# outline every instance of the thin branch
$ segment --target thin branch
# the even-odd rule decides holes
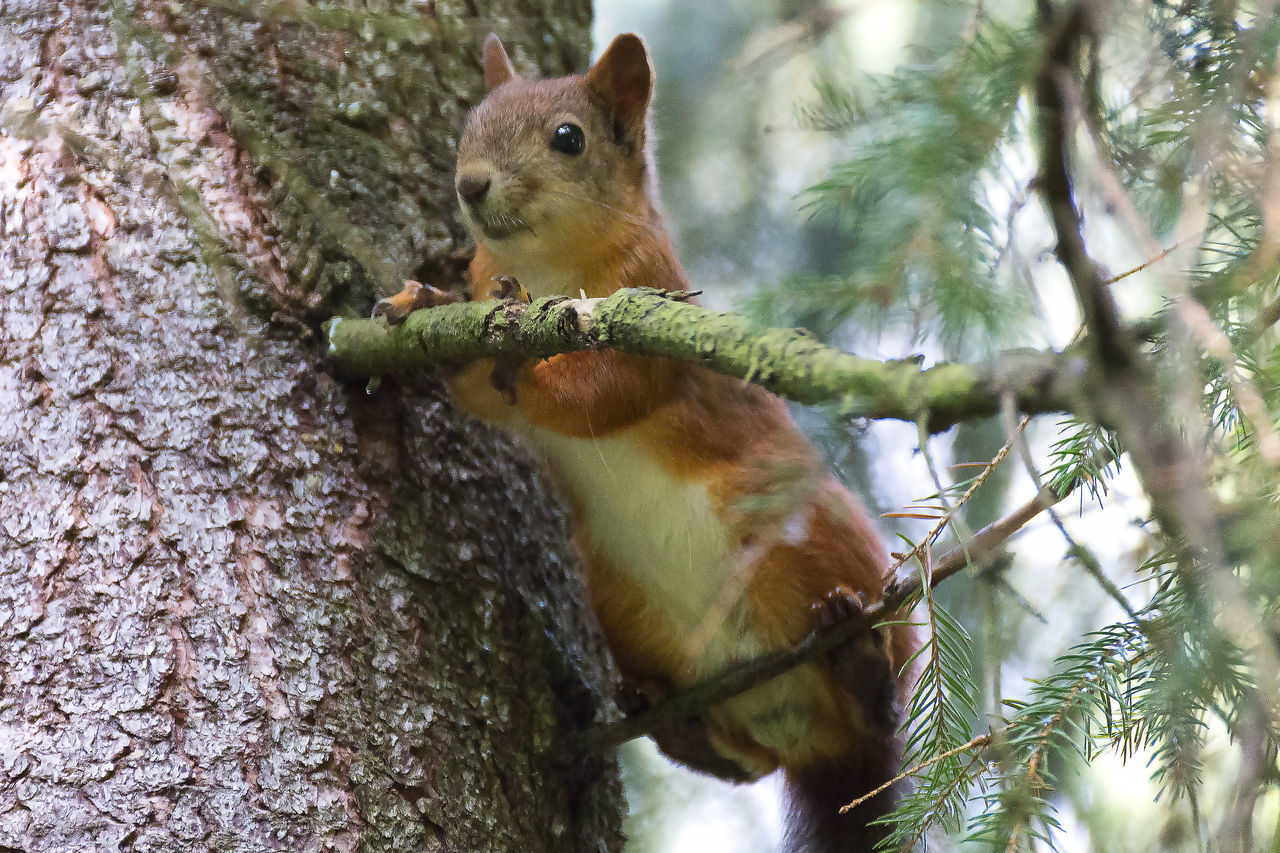
[[[965,743],[930,758],[902,772],[890,780],[840,808],[839,812],[843,814],[853,809],[907,778],[916,775],[921,771],[935,764],[960,753],[977,748],[985,748],[993,738],[993,733],[989,733],[978,736]]]
[[[777,25],[770,26],[754,33],[740,51],[726,65],[727,75],[738,80],[744,75],[759,72],[767,62],[775,63],[787,60],[800,50],[824,38],[847,18],[858,10],[859,3],[836,8],[822,5],[804,14]]]
[[[1046,512],[1068,545],[1069,551],[1099,585],[1121,608],[1132,619],[1136,620],[1140,617],[1121,590],[1107,577],[1093,552],[1078,543],[1067,530],[1061,518],[1051,507]],[[1022,430],[1025,425],[1025,418],[1021,426],[1017,424],[1012,402],[1006,396],[1002,410],[1002,422],[1011,442],[1016,443],[1019,456],[1028,474],[1038,489],[1044,489],[1041,475],[1036,467]]]
[[[1253,849],[1252,825],[1256,804],[1262,792],[1268,748],[1264,714],[1258,705],[1252,703],[1244,708],[1233,729],[1233,733],[1240,745],[1241,759],[1232,795],[1232,801],[1218,831],[1219,849],[1227,853],[1245,853]]]
[[[1037,121],[1040,140],[1040,188],[1057,240],[1055,255],[1068,274],[1084,314],[1094,364],[1106,390],[1100,401],[1108,419],[1115,422],[1142,482],[1151,497],[1153,512],[1172,541],[1183,539],[1212,565],[1221,565],[1222,548],[1199,460],[1168,421],[1149,369],[1130,333],[1121,322],[1114,298],[1086,250],[1070,175],[1069,151],[1073,125],[1071,111],[1080,44],[1092,37],[1091,3],[1075,2],[1055,13],[1049,10],[1043,19],[1046,60],[1036,80]]]
[[[1057,239],[1055,254],[1069,275],[1083,312],[1100,368],[1109,375],[1129,370],[1135,356],[1134,348],[1120,320],[1115,300],[1086,251],[1082,235],[1082,219],[1075,202],[1068,165],[1072,126],[1067,91],[1078,64],[1080,44],[1090,36],[1091,16],[1090,3],[1075,2],[1055,13],[1047,9],[1042,11],[1044,17],[1046,60],[1036,81],[1037,116],[1041,139],[1040,164],[1038,184]]]
[[[919,425],[918,447],[937,492],[938,499],[942,506],[944,515],[940,525],[950,522],[961,547],[966,547],[971,532],[959,512],[959,504],[953,507],[947,496],[946,491],[929,448],[929,436],[923,423]],[[963,496],[966,500],[973,494],[971,490]],[[921,562],[927,571],[928,565],[926,560]],[[1003,453],[997,454],[998,458],[1003,459]],[[927,555],[928,538],[925,543]]]
[[[1180,240],[1142,263],[1123,272],[1103,280],[1103,284],[1112,285],[1128,277],[1143,271],[1166,258],[1184,244],[1187,240]]]
[[[1280,297],[1267,304],[1252,323],[1251,328],[1252,337],[1259,337],[1273,326],[1280,322]]]
[[[907,552],[893,555],[895,560],[888,573],[892,574],[912,559],[922,556],[927,548],[939,537],[951,521],[951,515],[948,511],[929,532]],[[1008,454],[1012,447],[1012,442],[1006,442],[993,458],[986,463],[976,463],[983,465],[983,469],[956,503],[956,510],[965,505],[972,496],[986,481]],[[913,517],[922,518],[925,516],[900,513],[885,513],[882,517]],[[1023,427],[1029,421],[1024,418]]]
[[[966,549],[958,546],[947,551],[933,565],[934,585],[954,574],[970,562],[980,564],[1015,533],[1041,513],[1065,499],[1069,492],[1058,494],[1046,486],[1038,494],[1004,517],[982,528],[969,539],[967,548],[970,559],[966,559]]]
[[[714,312],[683,301],[682,294],[643,289],[624,289],[602,299],[541,298],[529,303],[510,301],[454,304],[413,312],[402,325],[391,327],[383,320],[337,318],[326,323],[330,357],[343,374],[364,377],[441,365],[461,364],[487,357],[537,359],[574,351],[610,348],[637,355],[666,356],[754,382],[784,397],[805,404],[836,402],[846,416],[924,421],[931,432],[941,432],[959,422],[992,416],[998,411],[1000,393],[1013,393],[1020,410],[1030,414],[1077,411],[1089,396],[1085,359],[1072,353],[1011,353],[986,365],[941,364],[922,370],[912,361],[881,362],[853,356],[824,345],[800,330],[760,327],[740,315]]]
[[[1259,455],[1273,467],[1280,468],[1280,435],[1272,421],[1272,417],[1258,391],[1245,375],[1236,356],[1230,339],[1217,325],[1202,304],[1188,297],[1177,301],[1174,306],[1180,317],[1208,354],[1220,362],[1238,407],[1254,428]]]
[[[903,851],[913,851],[918,843],[937,819],[936,816],[949,796],[972,778],[970,772],[976,764],[980,763],[982,752],[975,752],[960,773],[955,775],[939,795],[934,798],[933,804],[928,813],[931,817],[927,820],[920,821],[916,830],[910,838],[896,848],[899,853]]]

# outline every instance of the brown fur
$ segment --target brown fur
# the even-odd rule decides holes
[[[492,361],[471,364],[451,380],[456,400],[473,414],[519,431],[540,430],[584,440],[618,439],[676,481],[705,485],[719,523],[728,533],[742,583],[722,618],[742,620],[752,642],[769,649],[792,645],[814,627],[813,605],[835,588],[859,592],[870,602],[882,598],[888,559],[864,510],[822,467],[780,400],[760,388],[683,363],[608,351],[565,354],[519,367],[513,406],[491,384]],[[602,296],[626,285],[685,290],[688,285],[657,211],[646,123],[653,74],[642,41],[622,35],[588,75],[543,81],[520,80],[494,37],[485,44],[486,80],[495,88],[469,119],[459,154],[458,178],[493,186],[487,198],[463,210],[479,245],[470,273],[473,296],[488,299],[498,275],[514,276],[534,293]],[[807,816],[793,820],[791,850],[862,850],[867,815],[883,813],[884,799],[854,818],[835,820],[825,813],[887,778],[897,760],[892,729],[893,690],[875,682],[889,677],[885,654],[900,667],[915,647],[910,631],[894,628],[882,653],[877,645],[850,667],[824,662],[808,664],[706,712],[680,747],[683,759],[697,767],[723,767],[727,756],[752,777],[785,767],[796,806]],[[674,689],[699,677],[699,651],[678,619],[664,611],[648,581],[619,568],[583,533],[590,508],[572,489],[567,493],[591,600],[621,670],[633,679]],[[552,133],[566,121],[582,127],[588,143],[575,157],[548,148]],[[800,725],[807,736],[770,747],[759,738],[765,724],[785,734]],[[732,578],[732,566],[705,567]],[[715,761],[698,762],[699,749]]]

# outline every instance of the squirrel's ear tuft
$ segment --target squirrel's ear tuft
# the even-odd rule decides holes
[[[486,89],[490,91],[503,83],[518,77],[501,41],[496,34],[490,33],[485,40],[483,47],[483,64]]]
[[[588,84],[592,91],[604,100],[611,112],[618,132],[625,139],[643,144],[646,111],[652,94],[655,74],[646,45],[638,35],[627,33],[616,37],[587,75]]]

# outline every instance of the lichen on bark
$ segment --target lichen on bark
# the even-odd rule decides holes
[[[418,78],[471,82],[425,96],[416,138],[445,161],[453,121],[478,87],[474,45],[445,32],[426,49],[392,51],[376,38],[228,11],[223,4],[28,2],[0,6],[0,485],[0,848],[28,850],[617,850],[619,793],[609,761],[558,772],[542,762],[564,733],[601,712],[609,665],[567,562],[562,521],[531,465],[496,435],[460,420],[434,386],[409,378],[372,395],[334,379],[304,321],[376,281],[344,233],[309,215],[307,195],[261,157],[273,151],[308,157],[296,171],[331,210],[341,210],[388,264],[447,265],[456,231],[437,192],[446,164],[428,158],[382,162],[381,135],[335,121],[332,110],[355,90],[379,91],[378,62],[417,64]],[[331,89],[284,68],[311,50]],[[563,32],[582,49],[583,19],[573,17]],[[337,187],[317,181],[342,160]],[[402,3],[397,16],[423,15],[422,4]],[[488,25],[472,20],[450,31],[458,36]],[[349,278],[328,276],[346,262]]]

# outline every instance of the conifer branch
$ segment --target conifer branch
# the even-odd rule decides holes
[[[960,422],[990,417],[998,412],[1002,394],[1011,394],[1023,413],[1075,412],[1091,397],[1085,359],[1073,353],[1022,352],[1007,354],[988,364],[941,364],[922,370],[914,361],[875,361],[843,353],[798,330],[760,327],[741,315],[715,312],[687,302],[683,293],[624,288],[605,298],[583,299],[548,297],[530,302],[494,301],[452,304],[414,312],[398,327],[381,320],[335,318],[326,324],[330,357],[343,374],[366,377],[432,366],[461,364],[485,357],[536,359],[574,351],[609,348],[637,355],[662,356],[686,361],[760,385],[788,399],[807,404],[834,402],[850,417],[923,421],[930,432],[941,432]]]
[[[863,795],[840,807],[839,812],[844,814],[892,787],[899,782],[916,775],[922,771],[938,763],[956,755],[972,750],[983,749],[990,745],[994,735],[990,732],[973,738],[967,742],[934,756],[907,769]]]
[[[1039,186],[1057,242],[1054,252],[1071,281],[1084,316],[1092,362],[1101,380],[1099,402],[1108,419],[1115,425],[1133,459],[1138,476],[1152,499],[1152,511],[1171,540],[1183,539],[1212,566],[1221,565],[1223,552],[1200,460],[1168,420],[1152,370],[1120,316],[1114,297],[1087,251],[1082,234],[1082,221],[1072,184],[1070,154],[1075,118],[1073,106],[1079,100],[1076,81],[1081,45],[1094,37],[1091,3],[1080,0],[1054,11],[1048,6],[1041,11],[1046,58],[1035,83],[1036,117],[1040,149]],[[1196,578],[1186,578],[1197,588]]]

